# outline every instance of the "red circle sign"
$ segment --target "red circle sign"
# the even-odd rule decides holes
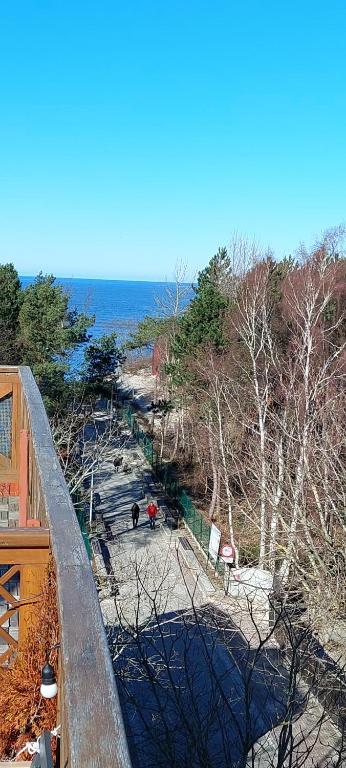
[[[234,556],[234,549],[232,545],[224,545],[221,549],[221,554],[227,557],[232,556]]]
[[[234,549],[232,545],[224,545],[221,549],[221,556],[225,561],[229,561],[230,562],[234,560],[235,553]]]

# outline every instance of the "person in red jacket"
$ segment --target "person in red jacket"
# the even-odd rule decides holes
[[[150,502],[147,507],[147,513],[149,517],[150,528],[155,530],[155,522],[158,509],[154,501],[150,501]]]

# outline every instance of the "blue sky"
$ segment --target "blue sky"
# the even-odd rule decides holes
[[[13,261],[21,274],[52,271],[57,275],[144,279],[169,279],[178,260],[189,264],[189,277],[206,264],[219,245],[227,244],[235,230],[272,246],[278,257],[293,251],[302,239],[308,243],[326,227],[345,221],[346,177],[345,119],[346,115],[346,1],[189,0],[20,0],[0,4],[0,262]]]

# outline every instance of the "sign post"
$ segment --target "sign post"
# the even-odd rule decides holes
[[[236,557],[236,551],[235,547],[231,544],[227,544],[222,546],[220,554],[220,557],[223,562],[228,565],[228,569],[225,570],[225,581],[224,579],[225,593],[227,594],[229,593],[229,589],[231,574],[231,566],[234,562]],[[226,579],[227,581],[227,587],[226,584]]]

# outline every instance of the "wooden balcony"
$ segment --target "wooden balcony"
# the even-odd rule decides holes
[[[30,370],[26,367],[12,368],[1,367],[0,372],[0,594],[3,603],[0,618],[0,663],[7,663],[23,639],[30,625],[30,612],[35,611],[35,602],[29,596],[38,593],[50,552],[53,558],[56,575],[61,647],[59,653],[59,721],[61,725],[61,749],[60,768],[130,768],[130,761],[122,716],[96,590],[90,565],[75,513],[55,451],[46,414],[40,394]],[[17,623],[13,619],[15,612],[19,617]]]

